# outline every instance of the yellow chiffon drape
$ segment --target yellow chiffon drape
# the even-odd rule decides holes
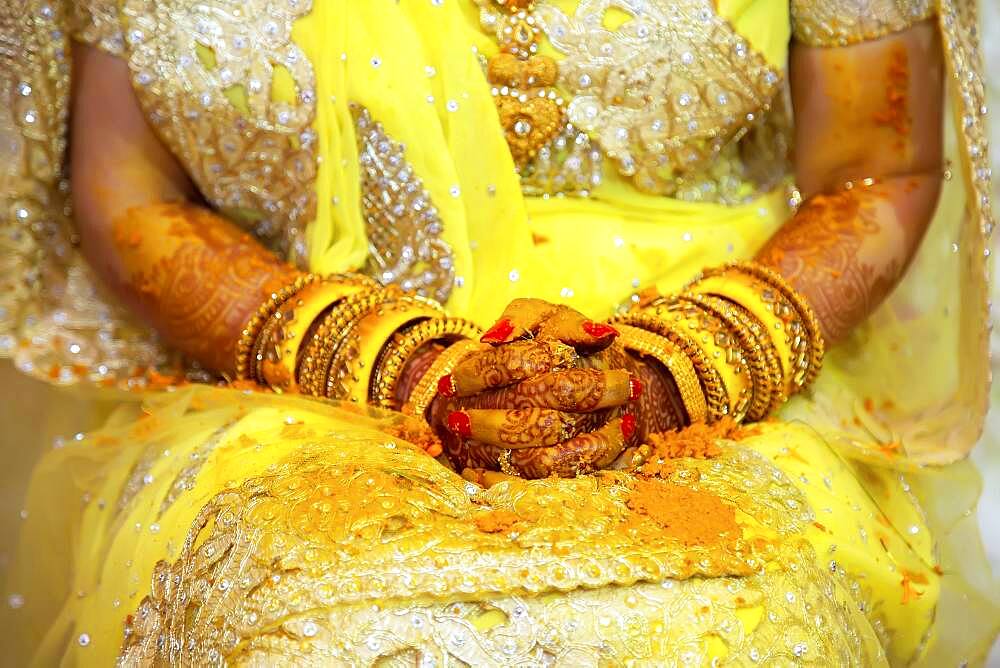
[[[482,491],[390,433],[398,417],[301,399],[198,387],[143,399],[127,397],[110,425],[48,455],[37,470],[26,508],[29,520],[12,579],[20,652],[42,663],[107,664],[125,644],[128,660],[185,651],[190,663],[458,659],[474,664],[554,659],[568,666],[639,659],[656,663],[803,662],[869,665],[977,657],[997,621],[995,603],[964,580],[938,529],[962,527],[957,515],[974,501],[934,506],[931,495],[970,489],[976,477],[960,465],[935,474],[904,456],[968,428],[954,414],[976,410],[953,400],[961,375],[952,361],[964,338],[955,315],[944,310],[962,277],[950,248],[966,197],[960,179],[947,182],[938,215],[912,272],[893,300],[832,359],[813,395],[798,400],[754,436],[725,445],[719,462],[682,461],[677,482],[706,489],[740,509],[747,544],[761,536],[772,549],[746,558],[616,533],[602,522],[627,514],[620,495],[634,482],[627,474],[563,481],[515,481]],[[316,74],[317,214],[307,231],[310,268],[323,273],[356,269],[367,255],[354,111],[361,106],[401,145],[445,223],[443,237],[453,251],[457,283],[447,307],[486,326],[512,298],[526,295],[569,304],[595,318],[605,317],[641,286],[674,291],[703,267],[750,256],[791,213],[781,188],[743,205],[727,206],[642,194],[609,167],[590,199],[523,197],[479,58],[497,47],[479,27],[476,3],[315,0],[311,12],[296,23],[293,34]],[[724,0],[716,7],[769,63],[783,67],[789,38],[788,3],[781,0]],[[529,518],[515,536],[496,536],[476,521],[501,509]],[[943,631],[951,603],[977,613],[981,624]],[[299,93],[291,81],[275,78],[273,96],[291,100]],[[554,3],[570,13],[576,2]]]

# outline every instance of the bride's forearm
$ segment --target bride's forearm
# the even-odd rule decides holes
[[[759,253],[757,260],[778,270],[812,304],[828,344],[835,343],[866,318],[896,286],[914,255],[932,217],[938,197],[942,172],[943,66],[940,39],[933,21],[926,21],[881,39],[842,47],[827,48],[793,44],[790,65],[792,98],[795,112],[796,178],[806,200],[798,212]]]
[[[837,193],[816,195],[805,202],[796,214],[759,252],[757,260],[778,270],[808,301],[815,311],[827,343],[836,343],[861,322],[890,294],[902,277],[918,247],[935,207],[940,187],[940,174],[892,177],[869,185],[858,183]]]
[[[112,288],[126,296],[169,345],[211,369],[226,373],[233,372],[236,345],[245,324],[270,294],[294,281],[299,272],[279,259],[250,236],[213,212],[191,204],[154,204],[130,208],[113,221],[112,246],[120,271]]]

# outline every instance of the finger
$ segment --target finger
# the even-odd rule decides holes
[[[482,336],[481,341],[496,345],[509,342],[527,336],[538,338],[551,338],[592,352],[603,349],[612,343],[619,334],[615,328],[607,324],[594,322],[576,310],[564,305],[556,305],[537,299],[517,299],[510,303],[499,320]]]
[[[537,299],[522,298],[514,300],[508,304],[500,318],[481,338],[482,342],[493,344],[500,344],[509,342],[528,335],[534,335],[540,324],[556,309],[556,305]]]
[[[461,437],[508,449],[532,448],[556,444],[568,440],[585,431],[594,421],[588,414],[576,414],[540,408],[502,410],[492,409],[477,409],[453,411],[446,420],[449,430]]]
[[[494,389],[510,385],[557,368],[571,366],[577,358],[576,352],[569,346],[552,340],[540,341],[521,341],[471,354],[462,360],[449,376],[445,376],[439,383],[439,392],[445,396],[469,396],[487,389]]]
[[[514,385],[484,392],[470,397],[461,404],[466,408],[494,409],[511,408],[543,408],[576,413],[585,413],[616,407],[637,399],[642,395],[643,385],[638,376],[621,369],[608,371],[576,368],[550,372],[530,378]]]
[[[461,473],[462,478],[485,488],[489,488],[498,483],[510,480],[517,480],[515,476],[508,475],[503,473],[482,468],[464,468]]]
[[[527,478],[540,478],[553,476],[568,477],[589,473],[607,466],[614,462],[625,448],[628,440],[632,435],[629,431],[627,415],[610,421],[603,427],[596,431],[583,434],[551,447],[512,450],[509,459],[511,468]]]
[[[589,319],[574,309],[567,306],[559,306],[541,323],[535,333],[537,338],[552,338],[577,348],[583,349],[589,352],[595,352],[608,347],[619,335],[618,330],[608,324],[595,322]]]

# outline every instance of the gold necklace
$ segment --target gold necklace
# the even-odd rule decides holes
[[[537,54],[541,31],[534,14],[535,0],[481,0],[483,26],[494,31],[501,50],[487,61],[487,76],[511,153],[519,170],[523,169],[543,148],[559,135],[566,125],[565,103],[553,87],[558,77],[558,65],[553,58]]]

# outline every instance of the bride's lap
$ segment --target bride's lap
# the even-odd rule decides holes
[[[877,629],[891,628],[895,643],[910,643],[896,625],[902,576],[910,572],[908,607],[933,607],[936,581],[871,500],[856,472],[807,428],[774,423],[740,444],[726,444],[716,461],[681,460],[666,484],[702,490],[735,507],[745,535],[739,543],[686,545],[628,508],[633,476],[619,473],[568,480],[514,481],[483,491],[391,433],[397,416],[289,397],[194,388],[150,399],[139,420],[107,427],[48,455],[38,469],[28,504],[29,516],[53,520],[27,524],[14,580],[25,599],[20,614],[24,643],[41,646],[41,658],[113,659],[125,641],[130,658],[157,656],[197,662],[223,655],[235,662],[284,656],[345,662],[444,651],[473,664],[550,656],[570,665],[639,658],[681,660],[684,656],[841,657],[844,664],[871,662],[881,652]]]

